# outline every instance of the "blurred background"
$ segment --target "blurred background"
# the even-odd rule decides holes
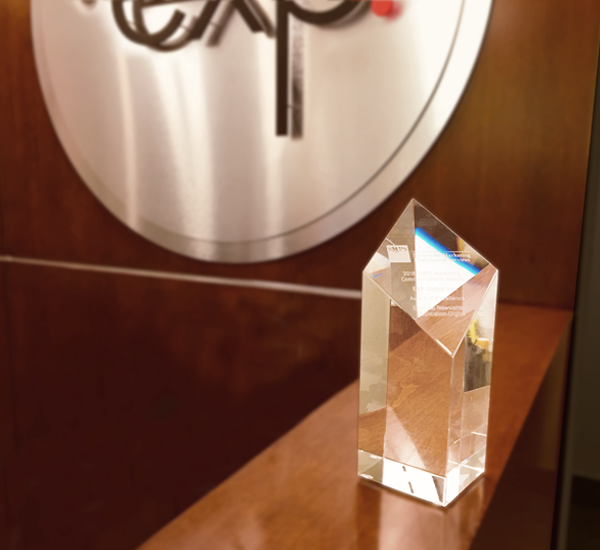
[[[464,95],[445,131],[412,176],[382,205],[342,235],[307,252],[273,262],[235,266],[191,260],[154,245],[125,227],[96,200],[72,167],[55,134],[41,94],[33,56],[29,3],[22,0],[1,0],[0,11],[0,339],[0,549],[133,549],[358,376],[361,271],[411,197],[421,202],[500,269],[500,300],[568,310],[574,307],[580,240],[592,126],[600,28],[600,2],[591,0],[567,3],[556,0],[496,0],[481,53]],[[556,468],[556,455],[547,468]]]

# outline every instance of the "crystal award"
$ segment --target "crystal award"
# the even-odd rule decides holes
[[[497,270],[477,252],[417,202],[412,200],[363,271],[358,463],[358,475],[388,487],[445,507],[484,471],[498,274]]]

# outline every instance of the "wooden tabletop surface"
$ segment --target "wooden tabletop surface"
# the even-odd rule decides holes
[[[358,385],[354,383],[335,396],[225,482],[182,514],[143,545],[140,550],[285,550],[289,549],[306,550],[389,550],[402,548],[412,550],[451,550],[468,548],[483,518],[500,477],[559,343],[570,323],[571,313],[563,310],[499,304],[497,315],[486,473],[449,507],[442,509],[379,487],[359,478],[356,473]],[[212,452],[207,441],[206,452]]]

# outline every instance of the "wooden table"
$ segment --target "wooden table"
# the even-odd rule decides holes
[[[469,547],[482,521],[536,395],[570,323],[571,313],[567,311],[502,304],[498,307],[490,412],[488,450],[486,473],[449,507],[442,509],[379,487],[359,478],[356,473],[358,384],[352,384],[311,414],[301,423],[212,492],[191,507],[143,545],[142,550],[217,550],[221,549],[268,550],[320,550],[464,549]]]

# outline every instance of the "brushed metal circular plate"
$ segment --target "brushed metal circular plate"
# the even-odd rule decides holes
[[[205,35],[176,50],[162,51],[129,40],[116,24],[111,0],[31,0],[35,55],[44,96],[59,138],[81,177],[102,203],[129,227],[161,246],[198,259],[226,262],[253,262],[275,259],[307,249],[337,235],[372,211],[405,180],[429,149],[449,119],[467,83],[485,33],[492,0],[403,0],[401,13],[381,18],[362,6],[341,23],[324,27],[289,19],[289,134],[276,135],[276,52],[278,32],[252,32],[238,10],[227,10],[225,1]],[[143,9],[148,32],[158,32],[178,9],[186,16],[182,28],[190,28],[208,0],[160,0]],[[253,0],[262,10],[267,27],[275,28],[276,1]],[[297,1],[309,10],[327,10],[340,4],[326,0]],[[131,0],[123,3],[128,22],[131,18]]]

